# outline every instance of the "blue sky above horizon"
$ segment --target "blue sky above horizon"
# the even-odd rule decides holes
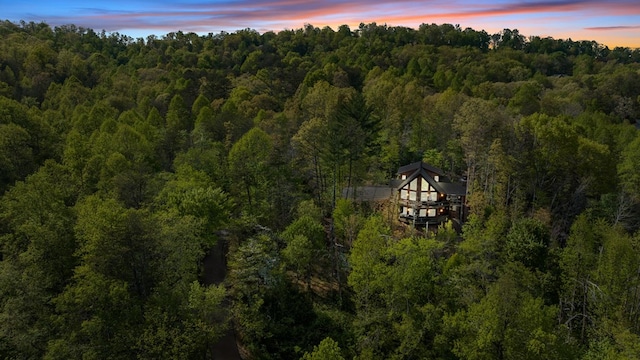
[[[375,23],[416,28],[423,23],[448,23],[485,31],[492,35],[506,28],[517,29],[524,36],[550,36],[557,39],[594,40],[611,48],[618,46],[640,48],[640,0],[628,0],[597,1],[591,0],[527,0],[523,1],[509,0],[478,1],[464,0],[403,0],[399,1],[365,0],[340,1],[336,0],[315,1],[303,0],[225,0],[221,1],[189,0],[94,0],[26,1],[0,0],[0,19],[16,22],[23,21],[45,22],[52,26],[72,24],[100,31],[117,32],[137,38],[152,35],[161,36],[175,31],[194,32],[201,34],[227,32],[250,28],[260,32],[302,28],[306,23],[319,27],[329,26],[335,29],[345,23],[355,30],[359,23]]]

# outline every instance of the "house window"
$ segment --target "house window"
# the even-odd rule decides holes
[[[436,182],[439,182],[439,177],[440,176],[436,175],[433,177]]]
[[[403,200],[407,200],[409,196],[407,191],[406,188],[402,188],[404,189],[401,189],[401,199]]]
[[[417,177],[416,179],[413,179],[409,184],[409,200],[414,201],[418,200],[417,199],[418,181]]]
[[[427,209],[423,208],[421,210],[420,208],[419,216],[422,217],[426,217],[427,215]]]
[[[406,174],[402,174],[401,176],[401,180],[406,180],[407,176]]]
[[[409,189],[415,191],[417,191],[418,187],[418,181],[416,178],[409,183]]]
[[[429,201],[435,202],[439,199],[437,199],[438,195],[438,193],[434,191],[435,192],[430,192],[429,195]]]
[[[436,215],[436,210],[435,208],[432,208],[428,209],[428,216],[431,217],[435,217]]]

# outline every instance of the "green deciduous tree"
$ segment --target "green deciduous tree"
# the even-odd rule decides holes
[[[286,242],[286,246],[282,251],[283,260],[286,266],[293,268],[298,278],[303,278],[309,291],[312,271],[313,267],[321,265],[327,254],[326,250],[325,231],[322,225],[319,221],[308,215],[304,215],[295,220],[280,234]]]
[[[550,245],[550,237],[549,230],[539,220],[528,218],[524,218],[517,221],[513,224],[506,237],[506,253],[509,259],[513,261],[518,261],[529,268],[534,269],[545,270],[545,263],[548,258],[548,248]]]
[[[317,317],[308,298],[299,292],[285,277],[281,270],[280,259],[274,239],[263,234],[244,241],[231,257],[230,262],[229,284],[232,301],[231,309],[237,331],[244,345],[254,356],[277,359],[296,358],[296,348],[310,348],[326,335],[315,332],[314,327]],[[306,334],[302,337],[291,337],[292,333]]]
[[[66,168],[50,160],[23,182],[19,182],[4,195],[0,201],[0,294],[0,353],[8,357],[39,358],[43,356],[49,339],[54,336],[56,330],[50,318],[54,314],[51,300],[58,295],[70,281],[77,260],[75,255],[76,243],[72,230],[75,220],[75,213],[72,208],[76,198],[78,189]]]
[[[149,298],[158,280],[156,272],[159,264],[154,261],[158,256],[159,251],[156,237],[152,235],[154,226],[146,212],[141,210],[127,209],[113,199],[102,200],[94,196],[86,199],[79,206],[75,231],[79,244],[80,265],[75,268],[73,282],[54,301],[59,316],[56,321],[60,328],[60,337],[50,343],[51,356],[58,357],[78,358],[82,354],[101,357],[109,355],[121,358],[133,355],[137,336],[143,323],[144,302]]]
[[[232,313],[239,335],[243,342],[251,351],[259,353],[264,350],[261,346],[261,341],[271,336],[268,326],[268,319],[263,312],[266,292],[275,285],[278,280],[274,273],[278,259],[273,242],[266,236],[249,239],[237,249],[230,259],[229,266],[230,270],[229,274],[230,294],[232,298]]]
[[[571,233],[561,257],[561,266],[563,278],[563,288],[561,300],[563,305],[563,321],[568,325],[572,335],[585,344],[591,341],[602,341],[609,334],[617,334],[621,329],[609,324],[620,325],[637,335],[639,330],[640,316],[637,310],[640,299],[638,291],[640,285],[637,270],[640,264],[637,254],[637,239],[631,237],[618,227],[613,226],[600,219],[595,221],[586,215],[581,215],[572,226]]]
[[[17,180],[23,179],[35,169],[33,153],[29,146],[30,137],[27,131],[21,127],[13,123],[11,124],[0,124],[0,174],[0,192],[3,192]]]
[[[464,103],[455,116],[453,125],[459,134],[459,141],[464,153],[467,170],[468,194],[476,190],[485,191],[491,182],[494,171],[488,163],[488,151],[499,138],[499,143],[504,147],[510,143],[510,119],[503,109],[488,101],[472,98]],[[476,204],[481,206],[484,204]]]
[[[520,265],[506,267],[502,275],[490,288],[486,296],[479,302],[445,320],[447,324],[454,327],[459,333],[458,338],[454,341],[453,352],[459,357],[469,359],[548,359],[565,358],[572,355],[572,348],[563,342],[560,333],[556,327],[557,308],[545,305],[541,298],[537,297],[527,289],[531,284],[531,275]]]
[[[344,246],[350,248],[354,241],[364,221],[363,216],[356,212],[355,205],[351,200],[345,199],[337,199],[336,206],[332,214],[334,229],[337,241]]]
[[[319,346],[314,346],[313,352],[307,353],[300,360],[345,360],[341,353],[340,347],[336,341],[329,337],[322,340],[318,345]]]
[[[354,321],[354,328],[358,341],[360,358],[410,358],[414,356],[437,356],[438,351],[435,340],[439,327],[442,310],[443,293],[436,286],[441,280],[441,264],[435,255],[442,250],[443,244],[431,238],[408,238],[396,241],[391,238],[386,227],[378,216],[373,216],[367,220],[354,243],[349,261],[351,268],[348,281],[354,292],[354,300],[356,307],[356,317]]]
[[[634,140],[626,146],[622,153],[622,158],[618,166],[618,173],[620,177],[621,185],[625,191],[637,200],[640,200],[640,195],[638,189],[640,189],[640,136],[636,136]]]
[[[267,209],[265,202],[268,201],[267,196],[269,189],[269,162],[271,157],[272,147],[272,141],[268,134],[258,128],[253,128],[239,139],[230,150],[228,158],[229,164],[229,170],[231,177],[231,182],[236,185],[238,194],[244,193],[246,197],[246,204],[245,211],[253,216],[264,215],[263,211]]]
[[[173,211],[183,216],[191,216],[201,221],[205,232],[202,236],[203,246],[211,246],[215,244],[217,237],[216,232],[222,229],[229,221],[230,213],[233,203],[229,196],[221,188],[217,187],[211,178],[203,171],[197,170],[185,163],[181,162],[176,171],[168,180],[156,198],[155,203],[165,211]]]

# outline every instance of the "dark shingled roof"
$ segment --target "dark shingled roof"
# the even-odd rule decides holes
[[[459,183],[438,183],[442,188],[444,193],[450,195],[466,195],[466,187],[463,185]]]
[[[399,168],[397,174],[400,174],[409,172],[413,172],[418,169],[422,169],[435,173],[440,176],[445,176],[444,172],[440,169],[420,161],[421,162],[416,162],[403,166]]]
[[[388,200],[391,196],[393,194],[394,188],[389,186],[363,186],[355,188],[355,199],[362,201],[381,201]],[[344,188],[342,192],[342,197],[347,199],[354,198],[354,190],[353,186],[348,188]]]

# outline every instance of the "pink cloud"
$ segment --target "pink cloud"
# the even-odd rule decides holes
[[[633,25],[631,26],[606,26],[592,27],[588,27],[584,28],[587,30],[604,31],[627,30],[636,30],[640,29],[640,25]]]

